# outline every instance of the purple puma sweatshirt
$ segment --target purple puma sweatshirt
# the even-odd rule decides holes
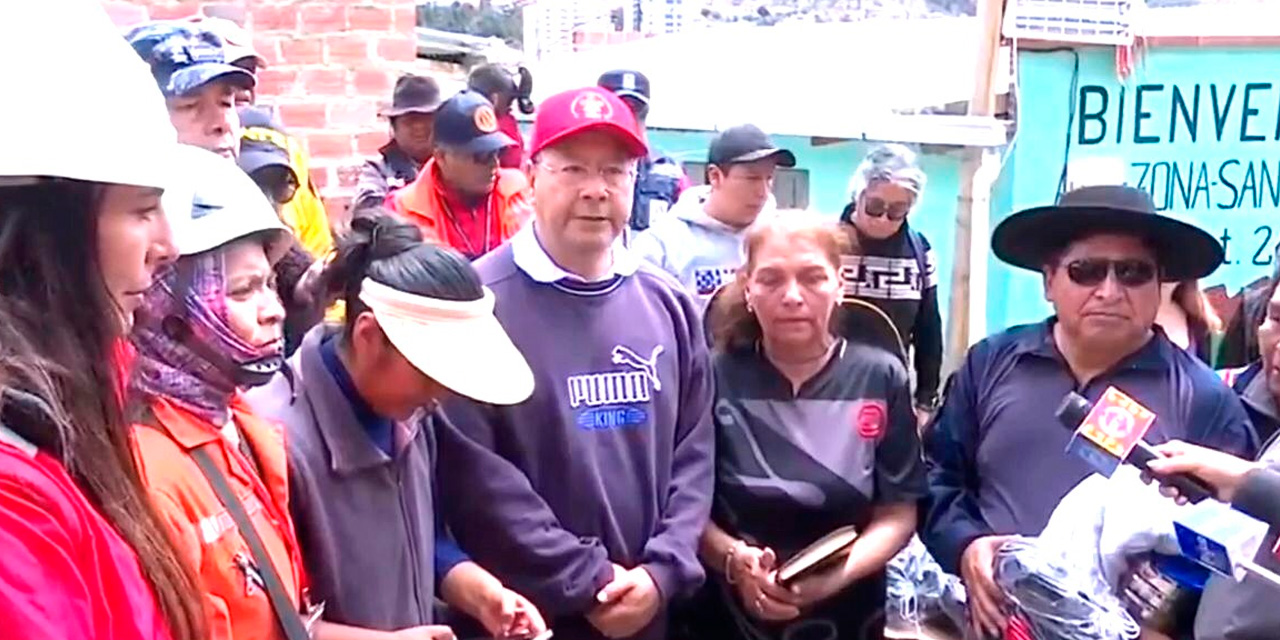
[[[617,248],[614,272],[604,281],[587,283],[560,270],[543,251],[530,226],[475,265],[496,297],[496,316],[531,365],[536,378],[534,396],[518,406],[496,407],[456,398],[444,404],[451,425],[437,432],[439,497],[449,526],[470,557],[538,606],[560,640],[604,638],[583,616],[595,608],[595,594],[612,579],[612,563],[629,569],[641,565],[653,576],[665,606],[636,638],[666,638],[666,611],[672,602],[693,594],[705,577],[697,555],[698,541],[708,519],[713,481],[712,379],[697,305],[672,278]]]

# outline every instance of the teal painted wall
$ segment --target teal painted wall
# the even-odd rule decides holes
[[[1017,137],[997,186],[992,226],[1015,210],[1054,202],[1065,166],[1082,158],[1117,158],[1125,183],[1150,191],[1156,203],[1166,213],[1200,225],[1224,242],[1228,262],[1201,285],[1225,285],[1229,293],[1261,276],[1270,274],[1273,252],[1280,238],[1280,129],[1280,48],[1157,48],[1145,52],[1139,67],[1122,83],[1117,78],[1113,48],[1086,48],[1070,51],[1019,53],[1019,117]],[[987,317],[991,331],[1044,317],[1049,312],[1039,275],[1012,269],[991,258]]]
[[[910,224],[926,236],[934,248],[940,276],[939,294],[945,322],[949,302],[955,223],[961,160],[959,151],[921,153],[921,163],[928,177],[928,183],[923,197],[909,217]],[[798,168],[809,170],[810,209],[829,215],[835,219],[848,201],[848,184],[854,170],[875,143],[849,141],[814,147],[808,137],[774,136],[774,143],[796,154]],[[650,144],[683,162],[705,162],[708,145],[715,135],[711,132],[676,131],[650,129],[649,134]]]

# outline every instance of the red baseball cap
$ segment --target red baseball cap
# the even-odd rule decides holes
[[[591,130],[598,130],[611,134],[625,145],[632,157],[643,157],[648,155],[648,147],[634,115],[628,106],[611,91],[594,86],[559,93],[544,100],[537,110],[532,130],[530,152],[531,156],[578,133]]]

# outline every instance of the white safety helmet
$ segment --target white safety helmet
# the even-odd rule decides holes
[[[149,69],[125,41],[98,0],[2,0],[0,8],[0,84],[11,93],[0,105],[0,185],[27,184],[44,177],[67,178],[94,182],[167,188],[171,179],[176,138],[164,100]]]
[[[264,234],[269,261],[273,264],[285,254],[293,240],[291,232],[281,221],[265,195],[249,176],[240,169],[235,162],[199,147],[182,144],[176,146],[176,179],[162,197],[162,206],[172,223],[173,241],[180,255],[192,255],[215,249],[236,240],[255,234]]]

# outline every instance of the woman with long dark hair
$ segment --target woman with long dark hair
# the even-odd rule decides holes
[[[925,478],[906,371],[897,354],[840,338],[833,320],[842,287],[838,269],[846,248],[842,231],[810,214],[776,217],[752,229],[746,237],[746,264],[711,309],[716,352],[713,361],[716,378],[716,487],[711,520],[702,538],[700,554],[710,576],[698,602],[688,610],[691,638],[732,640],[804,637],[822,640],[879,640],[884,634],[887,561],[908,542],[916,526],[916,499],[925,493]],[[850,530],[857,536],[820,568],[788,579],[778,568],[827,535]]]
[[[40,93],[7,102],[0,127],[4,150],[0,157],[0,549],[0,626],[5,637],[123,640],[197,640],[204,637],[203,611],[194,584],[147,499],[130,455],[121,391],[129,365],[123,338],[156,270],[174,257],[171,234],[160,203],[175,137],[155,84],[95,1],[0,4],[0,59],[0,84]],[[48,140],[52,131],[79,144],[73,151]],[[111,98],[94,101],[92,117],[82,111],[86,95]],[[75,77],[74,82],[48,80]]]

